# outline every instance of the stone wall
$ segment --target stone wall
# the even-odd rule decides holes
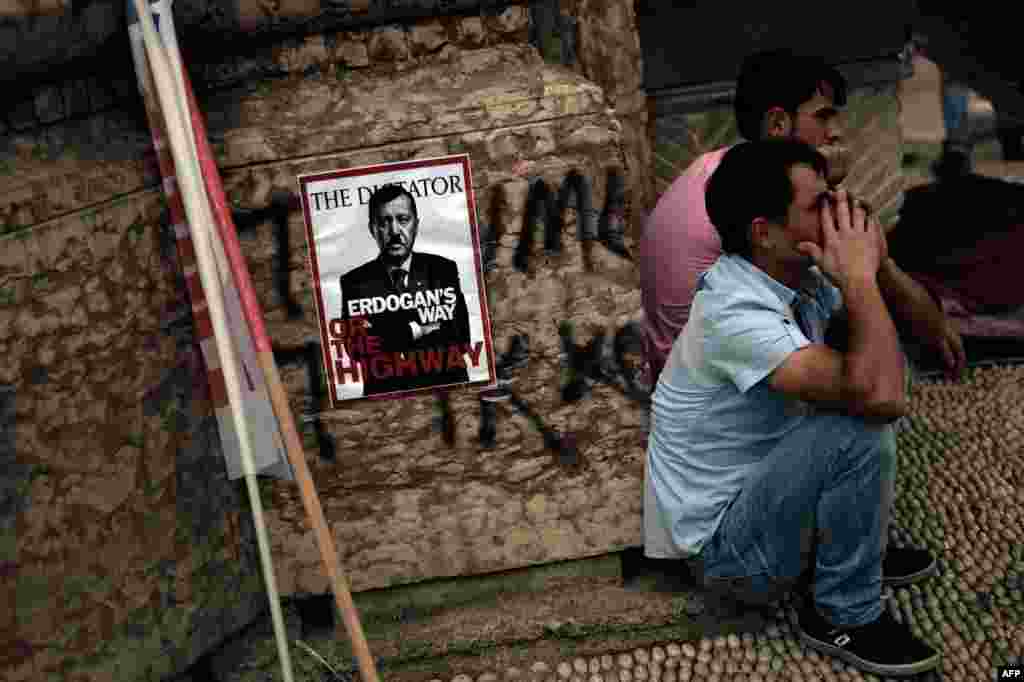
[[[358,402],[320,419],[337,451],[332,461],[311,446],[306,456],[352,587],[356,592],[430,578],[493,571],[614,551],[639,542],[644,409],[610,381],[590,387],[578,402],[565,402],[560,391],[569,369],[559,323],[572,322],[580,345],[599,332],[612,333],[639,313],[634,265],[601,244],[577,240],[577,210],[565,211],[562,254],[546,254],[537,238],[524,273],[512,264],[526,221],[526,196],[542,182],[554,193],[574,170],[592,189],[592,219],[613,225],[623,217],[616,186],[625,183],[627,249],[638,232],[636,201],[642,135],[611,106],[636,94],[639,82],[609,91],[597,64],[617,55],[587,20],[588,12],[628,23],[631,11],[579,6],[581,59],[574,65],[548,64],[528,42],[530,13],[520,5],[494,15],[438,19],[280,45],[269,54],[194,68],[228,197],[237,210],[266,208],[274,191],[295,192],[298,173],[467,151],[472,157],[479,212],[496,239],[495,264],[486,279],[496,349],[504,350],[515,335],[529,335],[529,361],[512,374],[516,399],[490,406],[496,414],[493,448],[478,439],[483,408],[475,390],[452,391],[453,443],[437,427],[438,403],[433,396],[383,403]],[[266,608],[245,492],[240,482],[227,482],[176,253],[145,124],[129,106],[36,122],[0,139],[0,335],[3,433],[13,425],[15,451],[4,450],[0,494],[0,594],[17,608],[0,610],[0,669],[5,680],[156,680],[181,670]],[[301,314],[291,317],[279,290],[278,244],[268,224],[240,236],[275,348],[285,352],[317,339],[301,213],[288,216],[288,295],[300,302]],[[262,481],[279,587],[283,595],[325,592],[328,587],[294,484]],[[281,370],[293,408],[300,419],[316,406],[304,368],[284,363]]]
[[[12,504],[2,505],[4,527],[13,530],[14,545],[4,544],[3,591],[10,596],[12,622],[2,622],[4,680],[38,680],[59,672],[69,673],[72,660],[84,670],[99,664],[98,675],[60,679],[148,679],[188,664],[196,652],[254,618],[263,606],[251,524],[247,528],[238,488],[227,481],[195,346],[167,226],[161,219],[163,200],[155,190],[148,190],[1,239],[0,279],[6,299],[0,309],[1,382],[14,384],[14,467],[4,469],[4,477],[19,474]],[[235,529],[238,536],[225,541],[226,529]]]
[[[61,85],[38,86],[27,99],[16,101],[6,116],[8,128],[0,130],[0,233],[24,229],[63,214],[98,204],[117,195],[153,185],[160,179],[132,69],[123,63],[110,64],[110,78],[92,75],[73,78]],[[217,60],[188,61],[190,76],[198,93],[207,93],[221,104],[218,108],[206,107],[207,125],[214,144],[227,132],[243,123],[237,103],[246,97],[266,95],[282,80],[306,77],[315,82],[345,82],[357,73],[373,73],[383,78],[393,73],[409,72],[462,51],[527,43],[529,16],[524,6],[511,6],[499,13],[464,17],[441,17],[408,25],[385,25],[361,31],[345,31],[282,42],[236,55],[217,54]],[[258,158],[281,158],[273,149]],[[131,62],[126,44],[121,59]]]
[[[298,76],[345,79],[362,71],[406,72],[462,51],[533,42],[548,62],[563,64],[601,87],[621,126],[630,214],[640,216],[654,205],[646,95],[643,91],[641,54],[633,4],[617,0],[568,0],[560,5],[549,1],[489,9],[477,15],[453,15],[357,30],[339,30],[276,43],[227,56],[202,50],[188,64],[197,91],[222,92],[226,89],[267,90],[275,80]],[[95,203],[122,190],[151,184],[156,172],[132,71],[122,62],[109,65],[102,77],[79,73],[61,83],[46,83],[18,96],[0,122],[0,175],[16,175],[2,182],[6,191],[0,199],[0,232],[13,231]],[[208,126],[213,137],[235,125],[237,113],[230,106],[211,113]],[[550,4],[552,15],[547,23],[538,8]],[[115,146],[98,153],[96,144]],[[545,35],[532,35],[540,23]]]
[[[514,334],[530,336],[530,365],[516,376],[516,392],[557,431],[577,431],[580,459],[591,464],[565,468],[545,449],[541,434],[502,406],[496,448],[484,451],[478,441],[480,410],[476,391],[452,392],[457,442],[450,448],[434,425],[436,398],[429,396],[385,403],[363,402],[348,405],[322,419],[338,450],[335,462],[311,459],[311,468],[355,590],[427,578],[493,570],[605,552],[634,542],[639,526],[639,488],[624,497],[614,493],[637,486],[642,441],[639,410],[611,391],[598,390],[585,407],[561,404],[559,322],[572,320],[580,329],[579,341],[634,318],[640,305],[631,263],[596,245],[579,243],[574,217],[567,215],[562,256],[546,256],[538,238],[528,273],[518,272],[512,262],[523,225],[529,182],[542,180],[555,190],[573,169],[592,181],[594,206],[604,207],[608,171],[622,172],[620,135],[599,88],[564,69],[544,65],[531,50],[517,48],[464,55],[459,61],[400,74],[361,97],[345,118],[329,116],[317,125],[318,139],[309,139],[305,117],[323,116],[310,102],[323,95],[325,85],[302,79],[241,107],[254,128],[237,127],[224,137],[222,158],[251,161],[265,150],[263,116],[272,116],[278,102],[291,102],[294,119],[276,129],[274,143],[290,157],[305,157],[319,144],[354,147],[353,151],[311,159],[262,162],[226,174],[226,190],[232,203],[244,208],[264,206],[272,192],[291,189],[298,174],[369,163],[468,151],[472,159],[479,214],[497,230],[497,267],[486,279],[496,348],[504,350]],[[275,343],[292,348],[318,338],[306,265],[302,218],[296,211],[288,222],[293,251],[291,285],[303,309],[301,319],[289,319],[273,286],[274,238],[268,231],[246,244],[258,292],[267,305],[268,330]],[[328,587],[294,486],[273,484],[271,530],[283,593],[322,592]],[[300,365],[282,368],[282,377],[299,410],[310,409],[306,372]],[[416,140],[359,148],[386,140],[396,126]],[[359,90],[371,82],[354,74],[349,86]],[[398,93],[415,93],[408,106],[397,106]],[[607,414],[597,423],[591,409]]]

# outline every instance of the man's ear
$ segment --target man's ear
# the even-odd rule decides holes
[[[793,123],[790,114],[781,107],[773,107],[766,112],[762,121],[762,133],[765,138],[782,137],[788,137],[792,132]]]
[[[758,217],[753,220],[750,227],[750,242],[752,251],[755,247],[762,250],[767,250],[772,248],[774,240],[771,230],[771,223],[766,218]]]

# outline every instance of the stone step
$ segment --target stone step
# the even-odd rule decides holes
[[[664,568],[648,565],[634,567],[628,585],[623,584],[622,567],[636,551],[491,576],[460,579],[464,595],[449,593],[443,581],[436,587],[436,594],[453,598],[447,605],[435,596],[426,599],[427,591],[392,590],[387,606],[373,595],[356,594],[363,626],[383,680],[450,680],[462,674],[475,681],[488,674],[507,680],[509,671],[518,669],[526,680],[544,669],[557,676],[559,665],[581,658],[589,662],[611,652],[617,655],[671,642],[697,641],[701,638],[766,628],[770,623],[764,616],[719,608],[685,580],[671,581]],[[293,601],[286,610],[289,632],[297,641],[291,650],[295,670],[319,670],[331,680],[328,665],[343,673],[351,672],[352,660],[344,628],[330,629],[329,609],[304,620],[299,612],[311,610]],[[241,682],[257,668],[277,677],[280,668],[268,616],[212,655],[210,663],[220,682]]]

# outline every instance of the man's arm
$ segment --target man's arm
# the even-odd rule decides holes
[[[949,323],[944,313],[926,288],[901,269],[892,259],[887,257],[879,270],[878,281],[884,299],[900,332],[909,337],[922,340],[942,356],[948,370],[953,374],[958,374],[967,363],[960,335]]]
[[[471,344],[471,338],[468,309],[460,284],[457,265],[454,267],[454,278],[456,294],[455,325],[453,331],[453,342]]]
[[[879,287],[879,270],[887,256],[884,234],[877,223],[868,223],[863,208],[850,203],[844,190],[833,196],[834,205],[824,205],[821,210],[823,247],[809,241],[798,245],[840,289],[846,307],[849,330],[849,347],[846,353],[840,353],[822,344],[813,344],[792,353],[768,376],[768,383],[774,389],[811,402],[842,405],[847,411],[874,420],[893,421],[906,414],[905,383],[905,363],[896,329]]]
[[[854,281],[845,285],[842,292],[846,307],[849,327],[849,351],[844,357],[844,376],[864,403],[865,410],[874,415],[895,420],[906,413],[905,374],[906,364],[895,325],[884,300],[876,278]]]
[[[451,284],[454,290],[455,298],[452,319],[424,326],[419,338],[428,339],[423,342],[441,346],[449,346],[462,343],[467,344],[471,343],[468,309],[464,296],[461,290],[457,264],[453,261],[446,265],[442,280],[446,285]]]
[[[841,353],[823,344],[812,344],[794,352],[768,377],[768,385],[773,389],[823,407],[842,410],[872,421],[891,422],[903,416],[907,410],[905,395],[905,364],[895,327],[876,283],[865,280],[844,286],[843,294],[846,301],[849,330],[849,347],[847,353]]]
[[[945,315],[925,288],[901,269],[891,258],[886,258],[879,271],[878,282],[884,300],[899,331],[922,337],[935,330],[941,329],[945,323]]]
[[[367,282],[363,280],[355,280],[347,275],[341,278],[342,297],[342,318],[346,320],[362,317],[367,321],[366,334],[370,337],[376,337],[378,341],[377,352],[403,352],[409,349],[413,340],[412,332],[405,320],[406,316],[400,313],[375,313],[351,315],[348,306],[349,301],[369,298],[372,292],[379,292],[386,285],[382,282]],[[360,359],[367,357],[365,353],[355,353]],[[348,279],[348,295],[346,295],[345,279]]]

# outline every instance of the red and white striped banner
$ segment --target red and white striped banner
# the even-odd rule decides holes
[[[178,255],[185,279],[191,304],[195,332],[205,364],[212,405],[215,411],[229,478],[233,480],[244,476],[239,439],[232,420],[225,381],[214,339],[211,318],[198,270],[191,234],[176,177],[176,170],[166,134],[165,120],[156,95],[140,27],[136,17],[130,17],[129,31],[136,74],[144,102],[164,191],[174,228]],[[295,479],[287,458],[280,430],[257,358],[255,345],[244,315],[238,289],[220,243],[214,238],[216,263],[225,298],[224,307],[242,378],[243,410],[253,449],[253,465],[256,473],[289,480]],[[174,41],[174,27],[171,6],[169,0],[160,0],[150,5],[164,49]]]

